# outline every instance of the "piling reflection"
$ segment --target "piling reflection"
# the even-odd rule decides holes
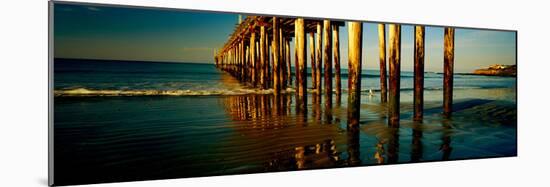
[[[312,115],[313,119],[317,122],[321,122],[321,112],[322,114],[321,105],[321,95],[317,93],[313,93],[312,96]]]
[[[388,145],[387,152],[387,163],[391,164],[396,163],[398,162],[399,158],[399,128],[390,127],[389,130],[390,134],[389,135],[388,142],[387,147]]]
[[[300,103],[300,96],[290,93],[277,95],[267,94],[257,94],[233,96],[228,96],[223,99],[223,105],[241,139],[247,142],[271,142],[257,149],[268,156],[262,158],[267,171],[315,168],[342,166],[355,166],[367,164],[393,164],[403,162],[420,162],[428,160],[450,160],[453,149],[451,145],[452,128],[451,119],[441,118],[440,125],[431,124],[427,127],[423,121],[405,121],[401,127],[388,126],[384,105],[360,105],[358,99],[355,94],[348,94],[348,107],[332,106],[328,115],[326,105],[321,106],[323,97],[314,93],[307,96],[311,98],[311,103]],[[441,142],[437,147],[426,149],[423,141],[427,135],[429,139],[436,139],[440,138]],[[370,120],[364,125],[360,125],[362,116],[368,116]],[[426,150],[437,150],[438,154],[426,154]],[[332,124],[328,122],[327,115],[333,116]],[[361,137],[363,131],[366,136],[362,141]],[[368,145],[361,149],[361,144]],[[243,150],[253,152],[257,150]],[[341,125],[340,118],[344,119]],[[403,149],[407,152],[399,152]]]
[[[421,129],[421,124],[417,122],[416,121],[412,129],[412,133],[411,152],[411,162],[417,162],[421,161],[423,155],[423,151],[422,138],[423,133]]]
[[[448,119],[444,119],[442,122],[443,128],[444,126],[444,130],[442,133],[442,138],[441,136],[442,142],[442,143],[439,150],[442,152],[442,160],[449,160],[451,153],[453,149],[451,145],[451,129],[452,131],[451,121]]]
[[[223,105],[226,112],[232,121],[249,121],[268,120],[272,120],[274,125],[279,124],[277,119],[283,118],[291,113],[289,109],[292,101],[292,98],[287,95],[271,95],[255,94],[257,95],[234,96],[230,96],[223,99]],[[254,124],[261,124],[259,123],[251,123]]]
[[[308,110],[307,109],[307,97],[296,95],[296,124],[302,126],[307,126],[307,119],[308,121],[307,114]]]
[[[324,110],[325,118],[325,123],[327,124],[331,124],[333,123],[333,119],[332,110],[333,109],[332,102],[332,97],[331,95],[329,96],[325,96],[325,112]]]
[[[307,114],[307,97],[303,95],[296,94],[296,101],[295,106],[296,110],[296,114],[302,115],[303,117],[304,122],[307,118],[306,116],[303,116],[303,114]]]
[[[335,105],[338,107],[342,106],[341,105],[341,98],[342,98],[341,94],[336,94],[335,99]]]
[[[381,164],[385,163],[385,158],[386,152],[384,146],[384,142],[380,140],[378,140],[377,144],[375,146],[375,150],[376,150],[374,155],[374,159],[375,159],[377,164]]]
[[[335,141],[331,139],[327,139],[323,141],[318,143],[295,147],[295,148],[282,151],[276,153],[277,157],[271,160],[267,163],[266,170],[269,171],[276,171],[292,169],[298,169],[325,168],[335,167],[336,166],[341,165],[342,161],[339,154],[336,149]]]
[[[347,153],[348,151],[348,157],[347,164],[350,166],[354,166],[359,165],[361,164],[360,153],[360,146],[359,139],[360,141],[359,130],[359,125],[352,125],[347,127],[347,140],[348,148]]]
[[[372,157],[376,164],[393,164],[399,162],[399,149],[400,145],[399,140],[400,140],[399,135],[400,128],[388,127],[384,122],[379,124],[374,124],[372,128],[377,129],[372,132],[368,130],[367,133],[375,133],[374,136],[376,136],[376,141],[373,147],[374,151],[374,155]]]
[[[254,94],[253,95],[231,96],[225,97],[222,104],[233,123],[238,133],[244,135],[243,140],[257,142],[276,141],[273,146],[279,149],[267,150],[263,154],[269,153],[270,156],[266,158],[266,170],[271,171],[294,169],[321,168],[333,167],[343,165],[345,161],[340,158],[341,153],[337,151],[336,139],[342,141],[335,126],[319,126],[309,129],[309,124],[319,124],[322,114],[319,97],[313,96],[311,106],[311,114],[312,118],[308,120],[308,110],[300,107],[300,103],[295,103],[296,106],[292,106],[293,94],[270,95]],[[349,145],[350,162],[354,165],[360,164],[358,156],[359,150],[359,130],[357,126],[354,130],[350,131]],[[296,108],[296,113],[290,113],[291,108]],[[256,150],[245,150],[253,152]]]

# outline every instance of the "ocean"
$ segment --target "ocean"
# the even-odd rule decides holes
[[[347,76],[344,68],[342,79],[343,94],[341,103],[335,103],[332,108],[325,108],[324,100],[308,99],[307,111],[295,110],[294,88],[288,88],[282,96],[274,97],[270,90],[259,90],[243,84],[211,64],[65,59],[54,60],[54,128],[55,180],[57,185],[158,179],[312,169],[402,163],[512,156],[517,154],[517,124],[516,77],[496,77],[458,74],[454,75],[453,115],[451,119],[442,118],[442,73],[425,73],[425,113],[423,122],[412,122],[413,72],[401,72],[401,114],[400,128],[390,128],[387,124],[385,105],[380,103],[379,86],[379,72],[375,70],[362,70],[360,124],[357,131],[346,130],[347,118]],[[307,98],[314,98],[315,93],[310,90]],[[310,74],[307,85],[311,86]]]

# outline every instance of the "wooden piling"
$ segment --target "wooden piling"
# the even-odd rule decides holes
[[[234,75],[234,60],[235,62],[234,53],[234,48],[232,47],[229,52],[229,67],[228,67],[230,71],[231,74]]]
[[[348,22],[348,75],[348,91],[349,89],[348,98],[348,129],[352,129],[359,125],[360,99],[361,86],[362,46],[362,22]]]
[[[322,64],[321,59],[322,61],[321,51],[322,33],[322,29],[321,24],[319,21],[316,26],[316,30],[317,30],[316,34],[317,36],[315,46],[315,52],[316,58],[315,56],[316,64],[316,68],[315,66],[316,71],[315,80],[316,85],[315,86],[316,92],[319,94],[321,94],[322,90],[321,75],[322,69]]]
[[[265,74],[267,75],[266,78],[266,88],[270,88],[272,84],[272,79],[273,79],[271,70],[272,66],[271,53],[271,47],[268,34],[266,34],[265,42],[266,50],[266,65],[264,68]]]
[[[284,52],[284,41],[282,25],[279,28],[279,53],[278,57],[280,62],[279,61],[280,67],[280,71],[279,76],[281,84],[281,88],[282,90],[286,90],[287,86],[286,73],[287,69],[286,64]]]
[[[234,47],[235,60],[234,63],[234,76],[238,79],[236,80],[240,80],[240,62],[239,58],[240,58],[239,52],[239,48],[240,42],[238,43],[236,43]]]
[[[250,63],[249,58],[250,60],[249,56],[250,58],[249,51],[249,46],[245,44],[245,50],[244,48],[245,54],[244,53],[245,61],[245,81],[248,83],[252,82],[251,81]]]
[[[294,59],[295,67],[294,65],[295,71],[295,80],[296,78],[295,85],[296,93],[297,93],[299,85],[299,80],[300,75],[298,67],[299,67],[298,60],[298,51],[297,53],[298,48],[298,44],[295,40],[294,45],[295,45],[294,50]],[[297,34],[295,31],[295,39],[297,38]],[[296,25],[295,26],[296,28]]]
[[[425,44],[425,31],[424,26],[415,26],[415,37],[414,60],[414,102],[413,100],[414,110],[413,115],[414,120],[418,121],[422,120],[423,116],[423,104],[424,98],[423,100],[424,82],[424,58]]]
[[[324,20],[323,23],[323,41],[324,45],[323,46],[324,50],[323,48],[324,75],[325,93],[325,97],[329,99],[330,102],[324,103],[327,104],[331,104],[332,92],[332,39],[331,24],[330,20]]]
[[[287,40],[285,42],[285,52],[287,67],[287,79],[289,87],[291,85],[292,85],[291,61],[290,54],[290,40],[288,37]]]
[[[256,45],[255,38],[256,37],[255,30],[255,25],[253,25],[250,29],[251,33],[250,40],[250,53],[251,71],[251,82],[254,87],[257,85],[256,64],[256,48],[255,43]]]
[[[387,79],[386,72],[387,74],[386,65],[386,52],[385,31],[385,24],[378,24],[379,47],[379,51],[380,71],[380,86],[381,102],[386,104],[387,100]]]
[[[341,93],[341,76],[340,57],[340,53],[339,34],[339,26],[337,25],[333,25],[332,31],[333,39],[333,51],[334,57],[335,77],[335,91],[337,96],[338,103],[340,102],[339,99],[341,97],[338,97]]]
[[[240,63],[241,68],[240,66],[241,72],[240,70],[241,82],[245,82],[246,80],[246,71],[245,66],[246,68],[246,62],[244,56],[245,58],[245,52],[244,39],[241,39],[239,47]]]
[[[454,60],[454,28],[446,27],[444,33],[444,81],[443,85],[444,89],[444,96],[443,101],[444,115],[447,117],[451,117],[452,110],[453,88],[453,82]]]
[[[242,66],[242,57],[241,52],[242,54],[241,47],[242,49],[241,44],[241,42],[239,41],[236,47],[237,63],[237,71],[238,79],[242,82],[243,73]]]
[[[267,63],[266,60],[266,49],[265,42],[266,38],[265,34],[265,26],[262,25],[260,28],[260,42],[259,40],[260,46],[260,86],[262,89],[266,89],[267,88],[266,79],[267,74],[266,76],[265,68]]]
[[[394,127],[399,127],[400,103],[400,68],[400,61],[401,53],[400,55],[401,45],[401,29],[400,25],[396,24],[389,24],[389,68],[390,72],[389,81],[389,92],[388,115],[388,122],[389,126]]]
[[[332,123],[332,111],[331,113],[332,107],[332,65],[332,31],[331,24],[330,20],[323,20],[323,33],[324,51],[323,49],[324,73],[325,95],[325,114],[327,123]]]
[[[240,42],[238,42],[235,46],[235,73],[238,80],[241,80],[241,63],[240,46]]]
[[[304,19],[302,18],[297,18],[295,21],[295,26],[297,55],[298,69],[298,74],[300,75],[298,78],[299,85],[297,89],[298,95],[302,96],[306,96],[307,94],[306,67],[306,58],[305,37],[305,30]]]
[[[238,79],[242,82],[243,73],[242,72],[242,59],[241,52],[242,54],[241,50],[242,46],[241,48],[241,43],[240,40],[236,46],[236,48],[237,62],[236,60],[237,66],[237,71]]]
[[[255,50],[255,59],[256,65],[255,69],[256,83],[256,87],[260,87],[261,89],[261,84],[260,80],[261,78],[260,76],[262,68],[261,64],[260,55],[260,39],[258,38],[256,38],[255,45],[256,49]]]
[[[236,44],[235,44],[234,48],[235,56],[234,71],[235,77],[239,80],[241,80],[240,68],[240,56],[239,52],[240,46],[240,42]]]
[[[299,82],[297,90],[297,109],[301,112],[306,113],[307,109],[307,92],[306,69],[306,57],[305,34],[305,26],[303,18],[296,18],[295,23],[296,53],[298,66],[297,67],[299,76],[297,78],[297,82]]]
[[[272,20],[273,27],[272,28],[273,33],[272,36],[273,37],[272,41],[273,71],[273,86],[274,94],[276,95],[280,94],[281,90],[281,83],[282,83],[280,75],[281,68],[279,64],[280,59],[279,38],[280,37],[279,32],[279,25],[277,17],[273,17]]]
[[[316,73],[315,50],[315,34],[314,32],[310,32],[309,38],[310,48],[311,69],[311,77],[312,87],[315,91],[316,82],[315,75],[316,77]]]

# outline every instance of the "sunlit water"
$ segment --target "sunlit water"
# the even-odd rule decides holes
[[[259,91],[243,85],[227,74],[219,71],[213,65],[65,60],[57,59],[55,64],[54,85],[57,94],[54,99],[55,163],[55,180],[57,184],[73,184],[173,178],[199,176],[324,168],[491,157],[516,156],[516,125],[515,78],[489,77],[465,75],[455,76],[454,111],[452,119],[441,117],[442,107],[441,74],[426,74],[425,113],[423,122],[412,122],[412,77],[402,76],[400,128],[388,128],[385,105],[379,102],[377,71],[369,71],[363,77],[359,127],[347,128],[347,96],[345,92],[340,98],[333,96],[332,108],[325,108],[324,98],[312,93],[307,95],[307,110],[296,110],[296,99],[292,90],[276,98],[268,91]],[[376,90],[374,95],[367,94],[369,89]],[[114,95],[104,91],[116,91]],[[342,87],[347,87],[345,78]],[[174,94],[159,94],[167,91]]]

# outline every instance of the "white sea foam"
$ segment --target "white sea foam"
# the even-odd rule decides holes
[[[54,91],[54,95],[58,97],[67,96],[205,96],[228,95],[237,95],[260,94],[272,94],[274,89],[263,89],[243,87],[238,87],[219,89],[179,89],[169,90],[147,89],[120,90],[110,89],[100,89],[78,88],[63,89]],[[365,94],[372,95],[380,90],[377,89],[362,89],[361,92]],[[290,87],[282,91],[284,93],[292,93],[296,92],[295,88]],[[308,88],[307,93],[318,93],[315,89]],[[458,87],[457,89],[473,89],[477,87]],[[441,90],[441,88],[427,88],[424,90]],[[347,93],[348,89],[342,89],[342,93]],[[409,89],[402,89],[402,91]],[[320,92],[324,94],[324,91]]]
[[[73,89],[61,90],[55,90],[53,94],[57,97],[68,96],[195,96],[236,95],[259,94],[273,94],[273,89],[267,89],[263,90],[261,89],[244,88],[224,89],[220,89],[198,90],[152,90],[148,89],[138,90],[112,90],[102,89],[100,90],[96,89],[78,88]],[[294,89],[288,88],[282,92],[289,93],[294,92]]]

